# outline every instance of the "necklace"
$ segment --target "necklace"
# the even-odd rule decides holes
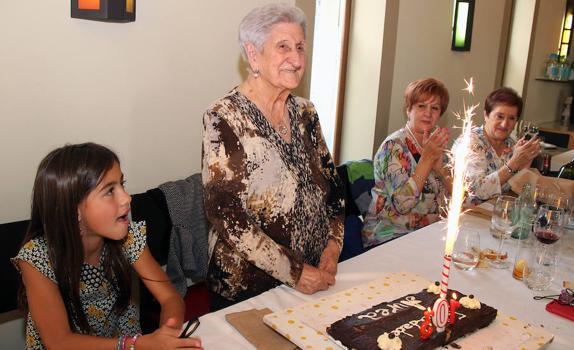
[[[413,132],[408,125],[407,123],[405,126],[405,128],[411,138],[412,138],[416,148],[419,153],[422,154],[422,146],[420,145]]]
[[[278,130],[277,130],[281,136],[286,136],[288,132],[288,128],[282,123],[281,122],[278,126]]]

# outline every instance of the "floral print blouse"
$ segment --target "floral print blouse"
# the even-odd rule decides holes
[[[412,177],[416,167],[420,154],[405,128],[403,128],[388,136],[382,143],[373,160],[375,184],[372,190],[372,200],[365,218],[362,234],[363,246],[368,247],[380,244],[428,225],[439,220],[440,208],[446,205],[446,188],[441,180],[431,171],[424,185],[423,189],[419,189]]]
[[[511,137],[507,137],[504,142],[508,148],[509,152],[505,152],[499,156],[491,145],[484,134],[484,126],[473,128],[471,135],[470,149],[471,147],[470,161],[468,162],[466,178],[468,189],[468,197],[467,201],[474,205],[479,204],[497,195],[510,190],[510,186],[508,182],[501,186],[498,174],[498,170],[500,169],[509,161],[513,154],[513,148],[517,142]],[[455,141],[453,148],[460,142],[460,138]]]
[[[290,95],[286,101],[291,127],[291,143],[284,141],[254,104],[235,89],[209,107],[204,116],[203,165],[204,203],[207,217],[212,226],[209,234],[210,256],[207,279],[212,290],[228,300],[239,302],[283,283],[293,287],[299,280],[304,263],[317,266],[328,239],[333,239],[342,247],[344,206],[343,187],[323,138],[316,111],[310,101]]]
[[[92,335],[102,337],[117,337],[121,335],[134,335],[141,332],[139,320],[139,313],[136,305],[131,302],[123,314],[118,315],[112,310],[117,298],[117,293],[111,281],[106,279],[102,263],[105,250],[100,258],[100,263],[97,267],[84,263],[81,269],[80,290],[80,298],[88,323],[93,331]],[[29,241],[22,247],[17,256],[11,259],[19,271],[18,261],[24,261],[28,263],[52,281],[57,284],[55,273],[48,256],[48,248],[44,236],[38,236]],[[146,243],[146,232],[145,221],[135,223],[131,223],[125,240],[123,244],[125,254],[130,264],[135,263],[141,255]],[[28,313],[26,323],[26,349],[45,349],[30,313]],[[75,332],[80,333],[79,327],[75,326]]]

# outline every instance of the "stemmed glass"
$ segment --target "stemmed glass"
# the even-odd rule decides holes
[[[511,234],[518,224],[519,208],[516,208],[515,201],[515,197],[502,195],[498,197],[493,209],[491,224],[491,229],[499,239],[498,249],[496,253],[496,258],[497,259],[490,261],[490,265],[495,268],[503,269],[508,267],[507,259],[502,259],[503,253],[502,249],[505,241]]]
[[[531,257],[524,270],[523,277],[526,284],[529,288],[538,291],[547,289],[552,281],[558,257],[558,250],[555,245],[562,235],[564,222],[567,216],[564,210],[553,205],[545,204],[540,206],[534,226],[534,234],[539,243],[535,243]]]
[[[538,241],[546,246],[556,243],[562,235],[563,227],[566,216],[564,209],[562,209],[552,205],[546,204],[540,206],[535,224],[534,233]]]

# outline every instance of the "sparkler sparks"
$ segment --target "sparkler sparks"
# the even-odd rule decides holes
[[[474,96],[474,84],[472,76],[468,82],[465,78],[464,81],[466,83],[467,87],[461,90],[466,91],[470,94]]]
[[[453,150],[452,157],[453,179],[451,200],[449,206],[447,224],[447,233],[445,245],[445,251],[443,263],[441,290],[440,297],[445,299],[448,286],[449,275],[453,249],[454,244],[458,235],[459,227],[459,223],[465,191],[465,171],[466,171],[470,146],[472,126],[472,118],[475,114],[475,110],[479,104],[468,107],[464,103],[464,115],[456,114],[457,118],[463,122],[461,138]],[[465,80],[467,86],[464,90],[472,94],[474,90],[472,77],[469,82]]]

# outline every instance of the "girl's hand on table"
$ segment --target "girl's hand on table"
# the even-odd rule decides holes
[[[140,337],[137,342],[137,349],[181,349],[179,348],[188,349],[203,349],[201,343],[200,339],[191,337],[189,338],[179,338],[181,331],[180,327],[177,327],[177,321],[170,318],[159,328],[155,332]]]

